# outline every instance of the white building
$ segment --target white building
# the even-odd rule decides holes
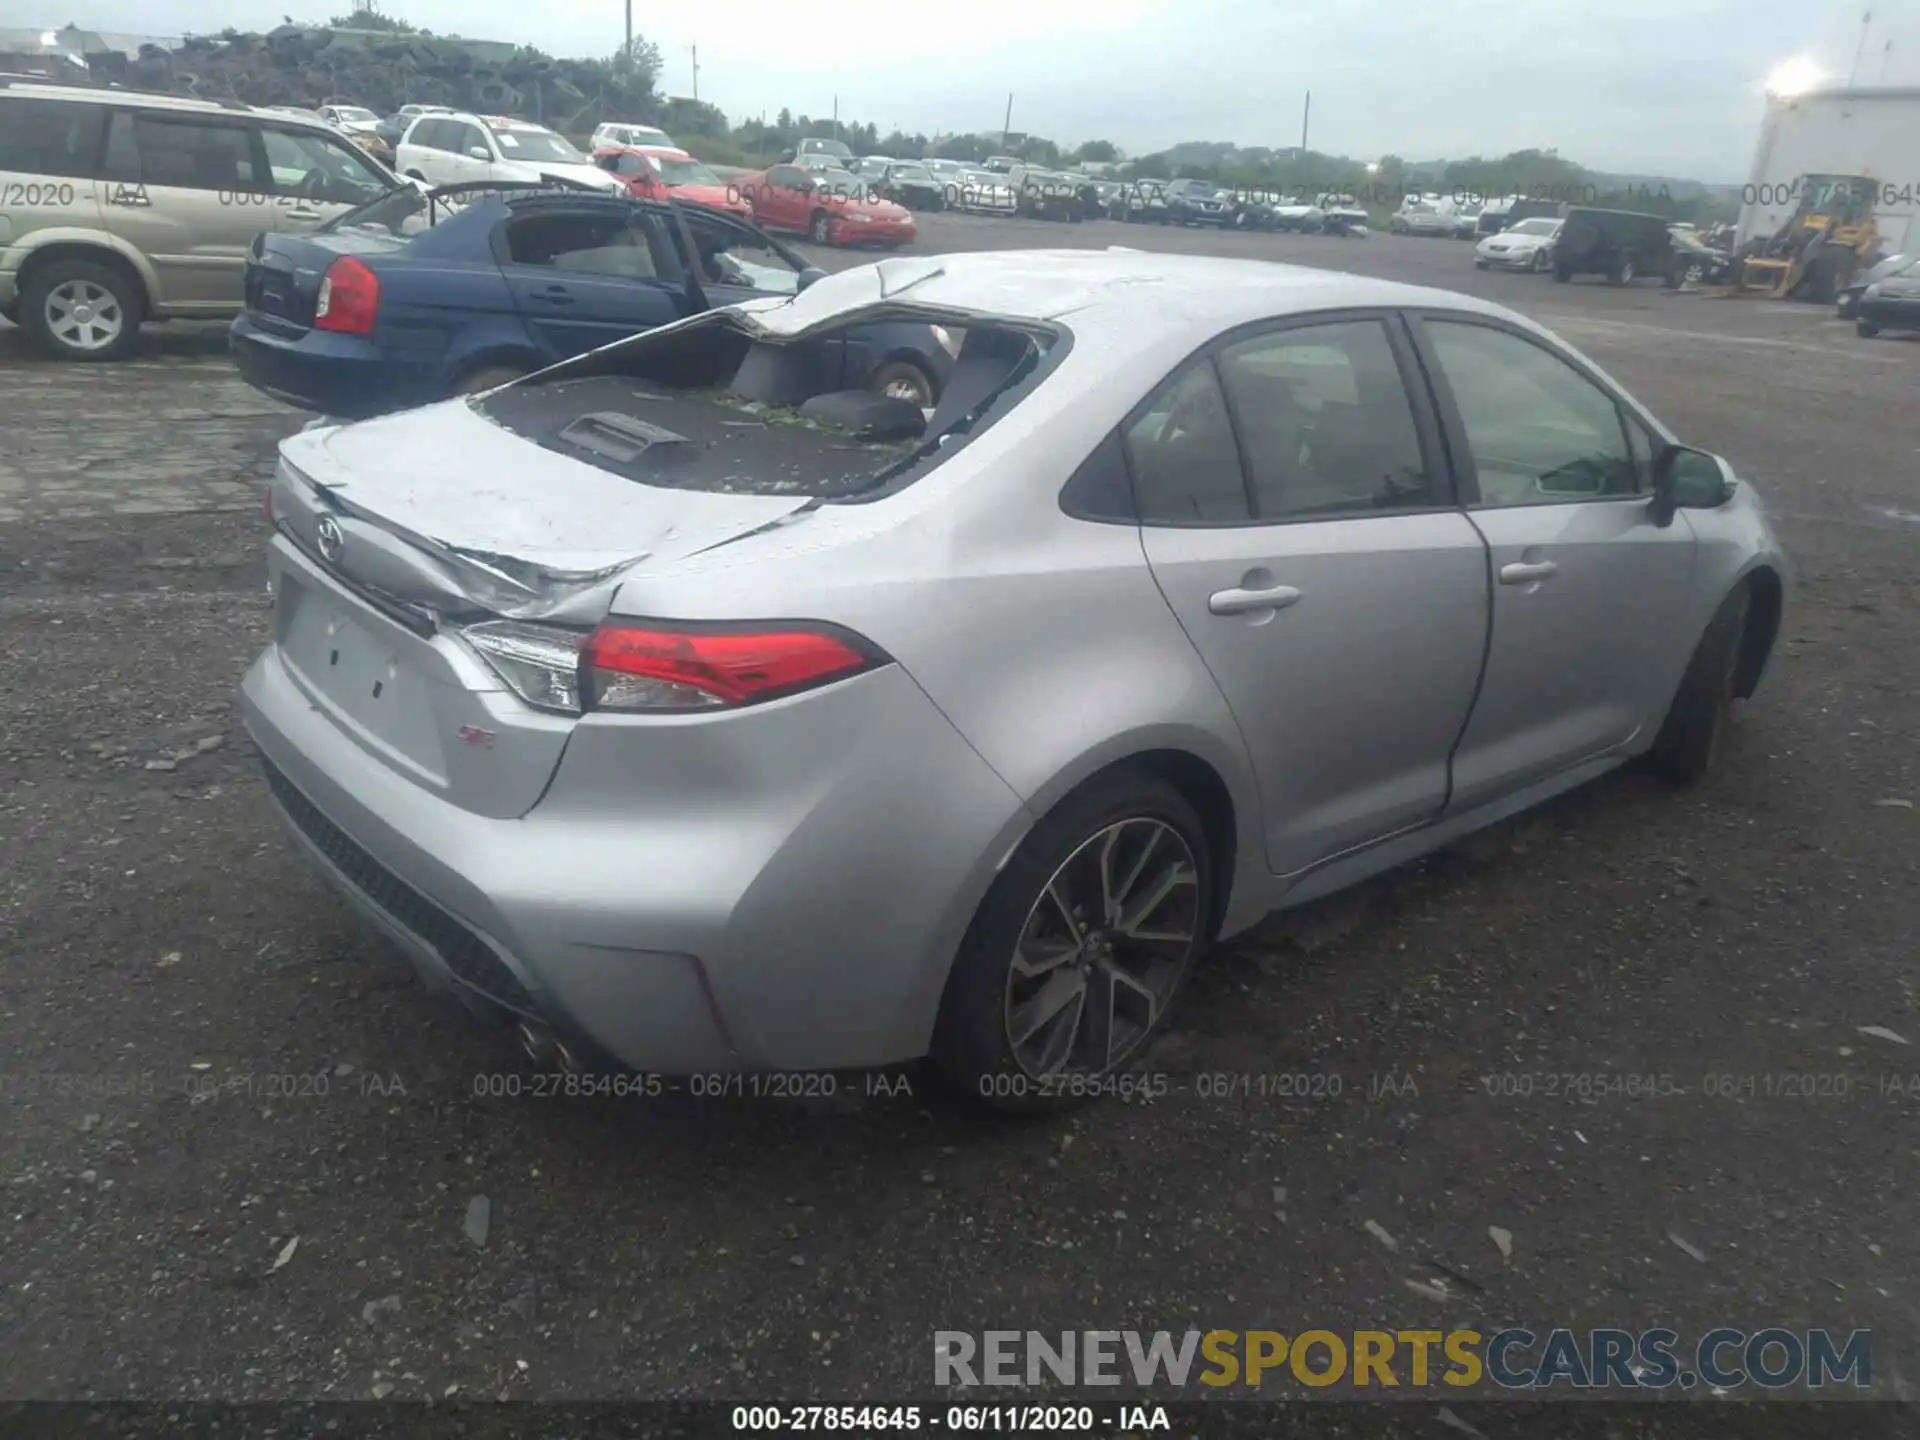
[[[1817,88],[1791,97],[1770,96],[1738,221],[1737,243],[1776,232],[1793,214],[1799,199],[1793,183],[1805,174],[1857,175],[1871,178],[1880,187],[1875,219],[1886,249],[1897,252],[1909,243],[1908,229],[1920,205],[1920,88],[1858,88]],[[1919,226],[1911,240],[1920,244]]]

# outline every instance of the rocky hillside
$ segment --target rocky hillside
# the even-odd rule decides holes
[[[360,104],[386,115],[406,103],[440,104],[488,113],[522,115],[566,130],[589,128],[602,116],[645,119],[657,105],[648,67],[620,70],[608,60],[558,60],[529,49],[452,37],[284,25],[263,35],[229,31],[219,37],[189,37],[175,50],[144,44],[135,55],[112,51],[86,57],[96,77],[129,86],[260,105],[313,106],[331,101]]]

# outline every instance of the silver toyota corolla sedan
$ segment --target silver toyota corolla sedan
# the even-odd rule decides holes
[[[1597,367],[1518,314],[1459,295],[1274,264],[1113,250],[900,257],[825,278],[799,295],[713,311],[480,395],[287,440],[270,494],[274,638],[244,679],[244,715],[289,828],[327,877],[434,982],[513,1025],[536,1057],[568,1067],[687,1074],[880,1066],[926,1055],[987,1101],[1025,1107],[1072,1103],[1140,1055],[1205,947],[1289,906],[1389,868],[1639,757],[1679,782],[1707,770],[1735,699],[1753,693],[1780,627],[1788,568],[1754,492],[1719,458],[1685,446]],[[838,387],[850,329],[886,317],[939,323],[965,338],[937,411]]]

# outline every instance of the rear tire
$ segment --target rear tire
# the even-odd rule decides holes
[[[1556,266],[1553,273],[1554,280],[1559,283],[1569,283],[1572,278],[1572,272],[1569,267],[1561,266]]]
[[[22,291],[18,314],[34,344],[54,358],[82,362],[103,362],[123,359],[137,342],[139,327],[144,317],[144,295],[118,267],[87,260],[55,260],[33,269]]]
[[[1861,338],[1871,339],[1877,337],[1881,332],[1881,327],[1876,323],[1863,319],[1856,322],[1856,334]]]
[[[1730,717],[1733,691],[1750,605],[1750,589],[1743,583],[1723,600],[1700,639],[1660,731],[1646,758],[1651,767],[1671,783],[1688,786],[1704,777],[1718,755]]]
[[[1029,833],[983,899],[953,965],[936,1028],[933,1059],[947,1079],[986,1106],[1018,1113],[1044,1113],[1076,1107],[1102,1094],[1104,1078],[1122,1073],[1160,1031],[1192,963],[1210,938],[1213,874],[1203,825],[1182,793],[1144,770],[1115,772],[1065,799]],[[1124,926],[1100,911],[1106,895],[1116,895]],[[1141,942],[1128,938],[1128,929],[1172,938]]]
[[[937,391],[934,382],[921,367],[910,361],[896,360],[883,363],[868,375],[866,388],[880,394],[911,400],[923,409],[932,408],[937,401]]]

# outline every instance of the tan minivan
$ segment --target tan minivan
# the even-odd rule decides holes
[[[405,182],[330,128],[301,118],[190,98],[0,79],[0,314],[23,327],[42,349],[62,359],[107,360],[127,354],[143,321],[230,317],[242,310],[244,271],[250,243],[262,231],[304,232]]]

